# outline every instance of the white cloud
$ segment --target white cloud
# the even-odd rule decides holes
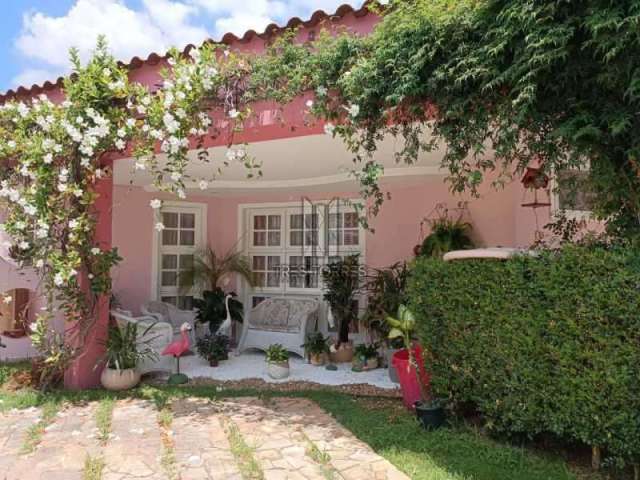
[[[97,37],[101,34],[106,36],[111,50],[118,59],[127,61],[136,56],[144,58],[151,52],[163,53],[171,46],[182,47],[189,43],[198,44],[209,37],[220,39],[226,32],[232,32],[239,36],[250,29],[260,32],[270,23],[284,24],[291,17],[308,18],[315,10],[322,9],[330,13],[345,1],[358,7],[363,0],[142,0],[142,6],[138,9],[131,8],[124,0],[77,0],[64,16],[54,17],[38,11],[24,13],[21,33],[15,41],[14,46],[25,66],[24,70],[12,80],[12,86],[40,83],[47,79],[52,80],[69,71],[68,49],[73,46],[78,48],[83,59],[88,58],[96,43]]]

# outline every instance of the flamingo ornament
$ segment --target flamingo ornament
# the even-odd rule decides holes
[[[188,351],[190,347],[190,343],[188,333],[192,328],[189,323],[185,322],[181,326],[180,330],[181,338],[173,342],[166,347],[162,353],[162,355],[171,355],[176,359],[177,365],[177,372],[169,377],[168,384],[174,385],[187,383],[189,379],[185,374],[180,373],[180,357]]]

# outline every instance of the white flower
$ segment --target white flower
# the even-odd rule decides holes
[[[126,142],[124,140],[120,139],[119,139],[115,141],[115,145],[118,150],[124,150],[126,146]]]
[[[110,69],[105,67],[102,72],[103,75],[105,76],[109,76],[111,75],[111,71]]]
[[[207,180],[202,180],[199,182],[199,186],[200,190],[206,190],[208,188],[208,184],[209,185]]]
[[[62,183],[62,182],[58,184],[57,188],[59,192],[63,193],[67,191],[68,186],[66,183]]]
[[[99,255],[101,253],[101,249],[97,247],[93,247],[91,250],[92,255]]]
[[[30,246],[29,242],[25,241],[23,241],[19,243],[18,246],[21,250],[27,250]]]
[[[177,195],[180,199],[184,199],[186,198],[186,194],[184,190],[180,189],[176,192],[177,194]]]
[[[347,109],[348,112],[351,117],[356,117],[359,115],[360,111],[360,107],[356,104],[351,104]]]
[[[157,222],[154,227],[156,231],[160,232],[164,230],[165,228],[164,224],[161,222]]]
[[[36,268],[40,269],[44,267],[44,261],[41,259],[39,259],[35,264]]]
[[[121,138],[125,137],[126,136],[126,132],[125,129],[121,128],[119,128],[116,133],[117,136]]]
[[[88,277],[91,281],[94,277],[94,275],[90,273],[89,272]]]
[[[135,162],[135,170],[146,170],[146,163],[142,160],[140,160]]]
[[[150,207],[155,210],[156,210],[162,207],[162,201],[159,199],[154,199],[150,201]]]
[[[4,296],[3,301],[4,304],[8,304],[12,302],[12,300],[13,300],[11,296],[7,295],[8,296]]]
[[[33,216],[35,215],[37,210],[35,206],[26,204],[23,208],[28,215]]]
[[[326,123],[324,126],[324,130],[325,134],[329,135],[333,135],[334,134],[335,126],[331,123]]]
[[[132,118],[128,118],[130,119],[127,119],[126,124],[128,127],[134,127],[136,124],[136,120]]]
[[[314,103],[313,100],[307,100],[306,103],[307,108],[312,108]]]
[[[229,112],[229,117],[233,119],[237,118],[239,116],[240,112],[239,112],[235,109],[231,109]]]
[[[75,189],[73,193],[75,197],[80,198],[83,196],[83,191],[80,189]]]
[[[15,141],[11,140],[7,143],[7,146],[11,149],[15,149],[17,145]]]
[[[96,178],[101,179],[103,176],[103,171],[101,169],[97,169],[96,168],[95,173]]]
[[[53,161],[53,156],[50,152],[43,157],[43,162],[46,164],[51,164]]]
[[[78,220],[74,219],[72,219],[69,223],[69,227],[72,229],[76,229],[79,225],[79,224]]]
[[[223,53],[225,57],[228,57],[230,54],[230,52],[227,48]]]
[[[175,171],[171,173],[171,178],[172,180],[177,182],[178,181],[182,178],[182,174],[180,172],[176,171]]]
[[[148,106],[149,106],[151,102],[151,98],[148,96],[144,96],[141,101],[143,105]]]
[[[54,284],[59,287],[63,285],[64,283],[64,279],[61,273],[57,273],[54,277]]]
[[[327,88],[323,86],[319,86],[316,90],[318,96],[325,96],[327,93]]]
[[[84,167],[86,168],[90,166],[90,159],[85,157],[86,158],[82,158],[80,163],[82,167]]]
[[[179,100],[184,100],[186,98],[186,94],[182,91],[178,91],[176,94],[176,98]]]

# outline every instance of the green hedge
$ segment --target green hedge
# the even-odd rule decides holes
[[[612,460],[637,462],[640,455],[640,252],[630,248],[567,246],[556,252],[542,252],[538,258],[520,257],[508,261],[476,260],[449,262],[424,258],[416,260],[409,288],[412,308],[419,320],[419,338],[428,351],[426,360],[433,374],[434,394],[451,399],[452,405],[473,404],[482,413],[491,429],[502,433],[535,435],[544,431],[606,449]]]

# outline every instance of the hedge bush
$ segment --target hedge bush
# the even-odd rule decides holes
[[[409,287],[411,306],[418,319],[418,334],[426,350],[426,361],[433,374],[433,394],[450,399],[453,405],[473,404],[486,419],[487,426],[497,432],[533,436],[542,432],[551,432],[562,437],[605,449],[611,460],[638,462],[640,455],[640,252],[628,247],[592,247],[569,245],[557,251],[544,251],[536,258],[522,256],[508,261],[476,260],[447,262],[422,257],[415,262]]]

